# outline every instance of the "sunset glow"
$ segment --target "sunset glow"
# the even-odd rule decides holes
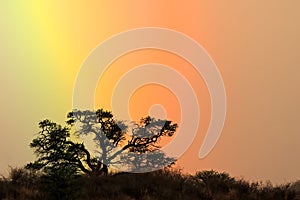
[[[300,95],[299,91],[300,63],[299,55],[300,49],[299,2],[247,1],[224,1],[216,3],[194,0],[186,2],[162,1],[157,0],[149,1],[131,0],[133,1],[90,1],[86,4],[75,1],[20,1],[13,3],[8,1],[0,3],[0,54],[1,58],[0,65],[1,110],[0,173],[6,173],[8,165],[20,166],[30,161],[33,157],[28,145],[38,130],[37,123],[47,117],[62,124],[66,119],[66,114],[73,109],[72,96],[76,79],[83,63],[94,49],[105,40],[121,32],[144,27],[160,27],[177,31],[187,35],[205,48],[218,67],[226,88],[227,104],[227,115],[222,135],[212,152],[202,160],[198,158],[199,149],[207,131],[211,118],[211,101],[208,89],[203,78],[187,60],[170,52],[154,49],[146,49],[133,51],[116,59],[105,72],[95,87],[95,108],[112,109],[112,98],[114,90],[121,78],[138,66],[151,63],[157,63],[170,67],[188,81],[196,95],[201,115],[197,135],[190,147],[177,162],[177,166],[190,173],[205,169],[214,169],[228,172],[235,176],[242,176],[250,180],[271,180],[275,182],[284,182],[300,179],[299,141]],[[149,114],[152,105],[161,105],[166,118],[180,124],[182,111],[176,94],[167,87],[157,84],[147,84],[133,91],[129,100],[116,100],[121,105],[127,106],[134,121]]]

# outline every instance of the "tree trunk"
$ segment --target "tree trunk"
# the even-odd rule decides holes
[[[103,167],[99,170],[101,171],[99,171],[101,175],[108,175],[108,166],[104,164],[103,163]]]

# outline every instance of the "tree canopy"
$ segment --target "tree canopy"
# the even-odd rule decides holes
[[[72,173],[82,172],[91,175],[107,174],[110,167],[127,171],[152,171],[174,163],[175,159],[167,156],[160,149],[159,141],[164,137],[170,137],[176,132],[177,124],[167,120],[154,119],[149,116],[141,119],[139,123],[133,122],[126,122],[116,120],[111,112],[103,109],[99,109],[96,111],[91,111],[87,110],[83,111],[77,110],[68,113],[66,124],[63,126],[47,119],[40,122],[39,125],[40,130],[36,138],[30,143],[30,147],[33,148],[37,158],[34,162],[27,165],[28,168],[48,170],[68,170]],[[95,152],[91,152],[82,141],[77,139],[87,135],[92,136],[97,148]]]

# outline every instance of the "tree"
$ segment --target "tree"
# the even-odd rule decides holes
[[[229,176],[230,175],[224,172],[222,173],[212,170],[208,170],[210,171],[205,171],[197,172],[195,176],[206,188],[206,190],[209,196],[212,196],[213,194],[218,195],[216,194],[221,194],[223,195],[228,193],[229,191],[233,186],[235,182],[235,179]]]
[[[159,140],[164,137],[171,137],[175,132],[177,128],[177,124],[167,120],[157,120],[148,116],[141,119],[139,123],[127,123],[115,120],[112,113],[99,108],[96,112],[86,110],[82,111],[78,110],[68,113],[67,118],[66,125],[62,126],[47,119],[39,123],[40,131],[35,139],[30,143],[30,147],[34,149],[34,152],[37,156],[37,161],[27,164],[27,168],[42,169],[47,173],[59,170],[70,176],[80,171],[90,175],[96,175],[107,174],[109,166],[127,166],[129,171],[136,169],[157,169],[168,164],[174,163],[175,159],[166,156],[160,149]],[[90,152],[86,147],[83,142],[77,142],[70,138],[72,134],[80,138],[82,135],[93,135],[97,150],[96,152]]]

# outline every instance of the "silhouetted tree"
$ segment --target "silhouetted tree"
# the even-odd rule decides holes
[[[209,194],[210,195],[217,192],[222,193],[228,193],[230,188],[231,188],[235,181],[236,180],[228,175],[230,174],[224,173],[220,173],[216,171],[212,170],[208,171],[204,171],[198,172],[196,174],[196,178],[200,180],[202,184],[206,187],[207,191]]]
[[[27,168],[42,169],[49,174],[54,171],[63,172],[67,177],[71,177],[81,171],[89,175],[96,175],[107,174],[109,166],[114,165],[125,165],[139,167],[148,166],[150,168],[164,167],[166,163],[171,163],[175,161],[174,159],[166,156],[160,149],[159,142],[162,137],[167,136],[172,136],[177,128],[177,124],[171,122],[166,120],[157,120],[148,116],[141,119],[140,123],[131,123],[131,126],[125,124],[125,122],[115,120],[111,112],[100,109],[95,112],[91,111],[82,111],[76,110],[72,112],[68,113],[66,125],[62,126],[49,120],[40,121],[39,125],[40,131],[35,139],[30,143],[30,147],[34,149],[37,159],[36,161],[27,165]],[[94,140],[97,147],[97,152],[90,152],[83,143],[77,142],[71,139],[71,133],[77,136],[90,135],[94,135]],[[137,157],[132,155],[139,155]]]

